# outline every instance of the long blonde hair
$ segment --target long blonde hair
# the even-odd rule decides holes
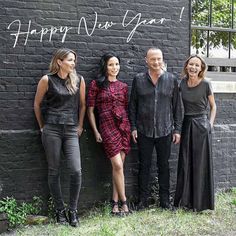
[[[60,67],[57,62],[58,58],[60,60],[62,60],[67,57],[69,53],[73,53],[75,56],[75,60],[77,60],[77,54],[73,50],[66,48],[62,48],[57,50],[56,51],[54,54],[49,66],[49,70],[51,74],[55,74],[59,72],[60,68]],[[77,74],[75,68],[72,73],[69,73],[68,78],[65,84],[70,94],[74,94],[76,93],[78,89],[77,85],[79,80],[79,78]]]
[[[190,59],[194,58],[198,58],[201,62],[201,72],[199,72],[198,76],[200,79],[204,79],[205,77],[205,76],[207,69],[207,65],[203,58],[198,55],[194,54],[196,55],[192,55],[185,61],[183,70],[181,74],[182,79],[183,78],[187,76],[188,75],[187,70],[187,68],[186,70],[188,64],[190,60]]]

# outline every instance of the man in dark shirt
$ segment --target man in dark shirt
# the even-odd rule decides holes
[[[131,127],[133,141],[138,144],[139,154],[139,207],[144,208],[148,206],[150,172],[152,160],[152,154],[155,146],[157,156],[158,175],[159,187],[160,207],[166,209],[170,209],[169,194],[169,160],[171,149],[171,142],[178,144],[180,140],[180,136],[182,120],[182,111],[177,79],[174,75],[165,71],[164,68],[163,55],[161,50],[157,48],[150,48],[147,52],[145,59],[148,67],[147,71],[143,73],[137,74],[133,81],[132,86],[129,108],[129,112]]]

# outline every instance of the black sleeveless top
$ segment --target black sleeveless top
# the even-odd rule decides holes
[[[56,74],[52,75],[48,75],[48,90],[45,96],[46,102],[45,122],[45,123],[54,124],[55,124],[78,125],[79,103],[79,92],[80,78],[79,76],[78,88],[77,92],[74,94],[70,94],[65,84],[66,83],[66,79],[62,79]]]

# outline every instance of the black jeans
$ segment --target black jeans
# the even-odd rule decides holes
[[[149,187],[150,177],[150,173],[152,161],[152,156],[154,147],[155,147],[157,156],[158,178],[159,184],[159,188],[160,206],[164,206],[165,204],[169,204],[169,164],[169,160],[171,151],[171,147],[172,135],[170,134],[166,136],[158,138],[150,138],[138,132],[138,137],[139,159],[139,201],[145,205],[150,194]]]
[[[69,209],[76,210],[78,202],[81,185],[82,174],[81,173],[81,165],[80,150],[78,136],[77,131],[77,127],[73,125],[47,124],[45,124],[42,134],[42,141],[45,151],[48,163],[48,181],[49,187],[54,203],[56,209],[61,210],[65,208],[64,203],[62,196],[60,180],[60,169],[61,153],[62,151],[69,165],[70,173],[70,196]]]

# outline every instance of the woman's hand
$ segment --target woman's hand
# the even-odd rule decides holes
[[[102,138],[99,132],[96,132],[95,135],[96,142],[101,143],[102,142]]]
[[[80,136],[81,136],[83,131],[83,127],[79,126],[77,128],[77,132],[80,138]]]
[[[210,121],[211,130],[212,128],[213,130],[213,124],[214,126],[213,122]]]

